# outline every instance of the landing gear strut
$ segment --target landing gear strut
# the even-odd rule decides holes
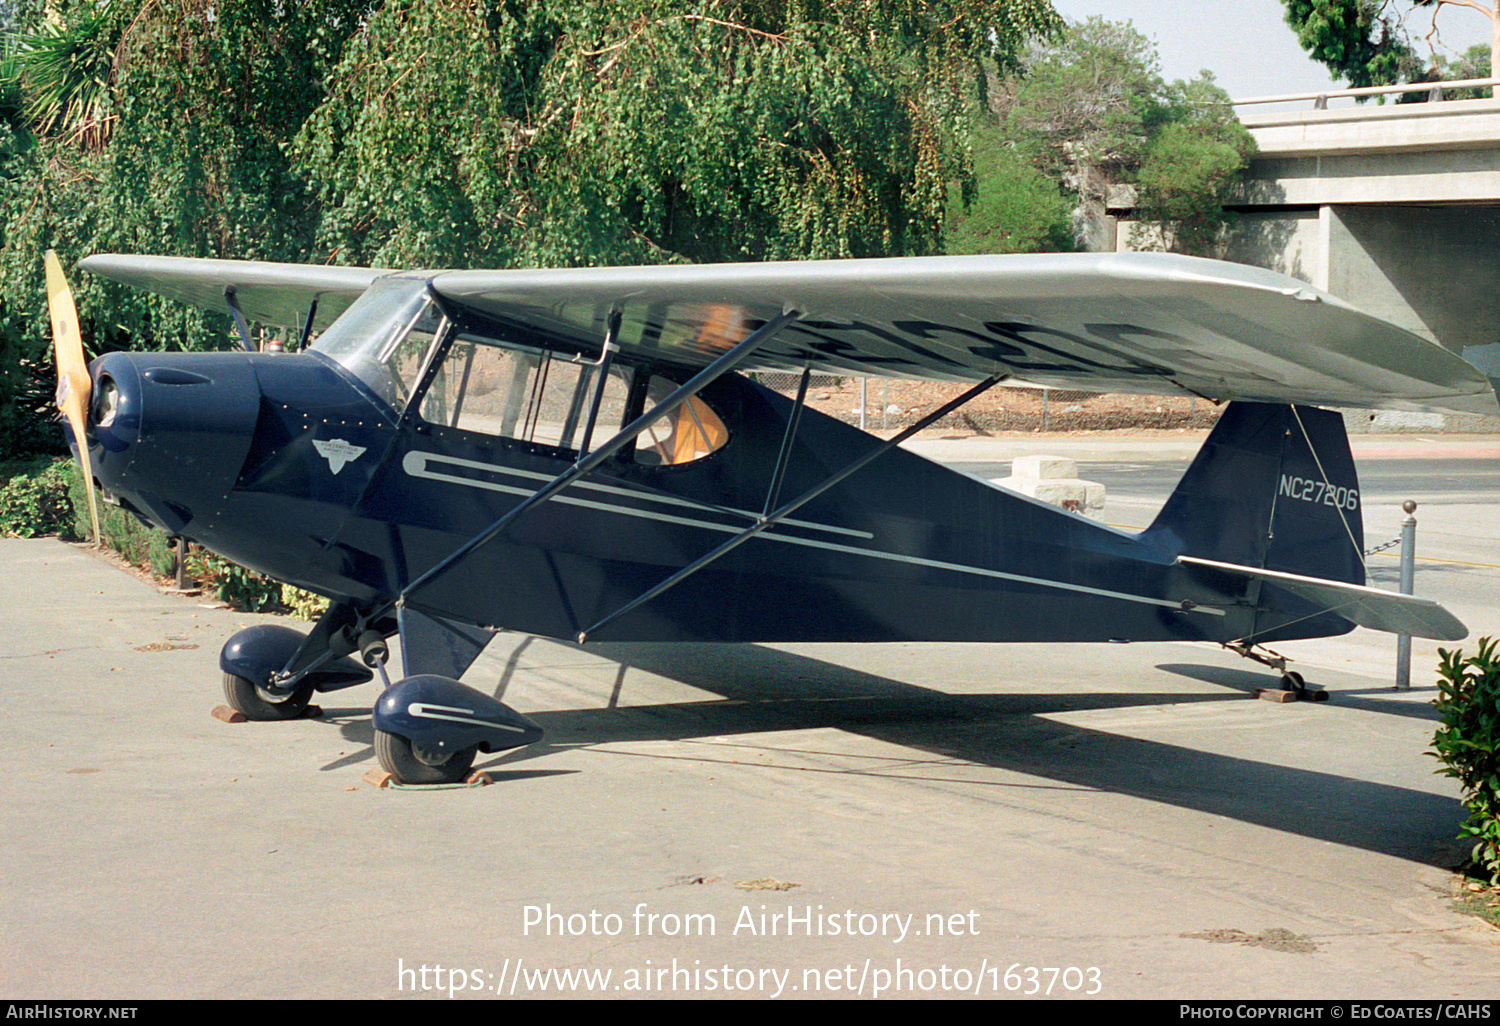
[[[373,674],[346,656],[354,646],[346,640],[345,621],[354,622],[357,615],[349,606],[334,605],[308,636],[283,625],[261,624],[249,627],[233,635],[224,645],[219,658],[226,704],[250,721],[292,720],[303,716],[314,691],[326,692],[368,681]]]
[[[1319,687],[1307,685],[1301,673],[1287,669],[1289,658],[1253,642],[1236,641],[1225,643],[1224,647],[1242,656],[1281,672],[1279,691],[1292,693],[1297,701],[1327,702],[1328,693]]]

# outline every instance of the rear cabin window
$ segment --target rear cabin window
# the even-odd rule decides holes
[[[636,441],[635,457],[637,464],[669,466],[691,462],[715,452],[728,441],[728,432],[722,421],[700,397],[693,396],[672,412],[653,421]],[[661,377],[653,377],[647,389],[645,407],[649,408],[664,399],[678,387],[677,383]]]

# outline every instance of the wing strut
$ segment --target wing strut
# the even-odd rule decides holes
[[[614,436],[571,466],[404,588],[395,604],[399,609],[411,603],[412,597],[448,571],[476,549],[495,538],[521,516],[597,467],[642,433],[658,419],[671,413],[708,384],[746,362],[785,327],[802,316],[799,311],[789,310],[769,320],[660,402],[657,406],[641,415]]]
[[[720,558],[852,475],[878,457],[953,410],[1007,378],[1008,373],[991,376],[953,400],[929,414],[895,436],[872,449],[810,490],[765,516],[739,534],[731,538],[709,553],[690,564],[577,635],[577,641],[581,644],[605,626],[658,596],[687,577]],[[807,385],[805,371],[801,390]]]
[[[238,302],[235,288],[232,284],[224,289],[224,299],[229,307],[243,347],[246,352],[255,352],[256,348],[251,338],[247,322]]]
[[[298,343],[297,351],[300,352],[306,349],[315,325],[315,321],[318,304],[318,296],[314,295],[311,300]]]
[[[779,496],[782,482],[805,402],[805,398],[810,379],[811,367],[810,361],[804,368],[799,381],[798,390],[792,413],[787,426],[762,513],[766,516],[770,514]]]

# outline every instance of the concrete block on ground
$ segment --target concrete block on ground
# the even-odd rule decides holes
[[[1076,461],[1067,458],[1044,455],[1028,455],[1012,460],[1012,476],[993,480],[996,484],[1034,499],[1087,515],[1092,511],[1102,509],[1105,501],[1105,488],[1103,484],[1077,479]]]
[[[1029,455],[1013,459],[1012,464],[1012,477],[1031,480],[1056,479],[1077,479],[1076,461],[1063,457],[1044,455]]]

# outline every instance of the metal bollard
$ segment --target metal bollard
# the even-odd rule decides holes
[[[1407,516],[1402,522],[1401,539],[1400,593],[1407,595],[1413,594],[1414,585],[1415,533],[1417,521],[1413,514],[1417,506],[1417,502],[1407,499],[1401,506]],[[1411,635],[1398,635],[1395,691],[1408,691],[1410,687]]]

